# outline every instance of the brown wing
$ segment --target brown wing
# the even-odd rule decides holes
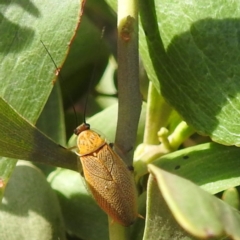
[[[114,151],[106,143],[103,147],[93,154],[81,157],[81,161],[83,166],[84,175],[87,183],[95,199],[101,208],[116,221],[123,225],[128,226],[132,224],[137,217],[136,200],[136,191],[135,186],[131,172],[128,169],[126,165]]]

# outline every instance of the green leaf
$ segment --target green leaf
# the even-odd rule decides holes
[[[189,125],[193,126],[199,133],[210,136],[215,141],[227,145],[240,145],[240,130],[238,123],[240,109],[239,98],[240,87],[239,84],[240,70],[239,65],[239,40],[238,31],[240,24],[238,19],[240,6],[240,2],[235,0],[230,3],[223,0],[217,1],[211,0],[195,1],[190,4],[184,1],[172,1],[168,0],[144,1],[140,0],[140,8],[142,24],[140,46],[143,61],[149,78],[172,106],[176,109]]]
[[[187,180],[162,170],[153,165],[149,165],[149,170],[157,182],[157,184],[162,195],[174,217],[181,226],[188,232],[194,236],[200,238],[219,237],[225,235],[231,236],[234,239],[240,239],[240,231],[239,227],[240,221],[240,213],[219,199],[209,194],[191,182]],[[149,221],[153,221],[156,217],[161,218],[161,216],[156,216],[154,212],[148,212]],[[161,203],[157,202],[151,204],[156,206]],[[148,190],[151,191],[150,187]]]
[[[20,159],[42,163],[48,164],[54,166],[59,166],[75,170],[77,170],[77,158],[75,154],[67,150],[59,145],[55,143],[36,128],[23,118],[16,112],[0,97],[0,130],[1,134],[0,145],[0,155],[11,158]]]
[[[48,180],[53,188],[56,192],[58,196],[62,210],[63,215],[66,226],[68,232],[72,233],[82,239],[90,239],[95,240],[108,238],[108,230],[107,215],[99,208],[94,200],[87,190],[83,179],[81,179],[80,174],[69,170],[63,169],[59,169],[49,175]]]
[[[117,1],[111,0],[106,0],[106,1],[111,8],[116,12],[117,12]]]
[[[86,15],[83,15],[80,26],[76,33],[75,37],[65,62],[61,71],[61,79],[60,79],[62,91],[64,106],[66,108],[72,107],[74,101],[75,102],[79,99],[85,94],[89,94],[89,85],[90,83],[92,88],[97,83],[104,71],[108,62],[109,51],[105,42],[104,39],[101,39],[101,30],[96,27]]]
[[[240,204],[239,199],[239,194],[236,188],[230,188],[224,191],[222,196],[222,200],[229,204],[231,206],[237,209],[239,209]]]
[[[15,160],[8,158],[0,157],[0,200],[1,200],[4,194],[4,192],[8,182],[13,170],[14,170],[15,166],[17,162],[17,160]]]
[[[62,97],[60,87],[58,82],[57,82],[54,87],[42,112],[37,122],[36,127],[42,131],[48,136],[56,142],[64,146],[66,145],[65,127],[64,114],[62,101]]]
[[[145,215],[146,223],[145,227],[143,240],[160,240],[164,239],[179,240],[188,240],[192,239],[179,225],[174,218],[167,205],[159,189],[158,185],[156,181],[153,177],[148,178],[147,195],[147,214]]]
[[[131,239],[138,240],[142,240],[143,238],[144,231],[145,227],[145,223],[146,209],[146,191],[145,191],[140,195],[138,197],[138,212],[139,216],[131,227]]]
[[[41,39],[50,51],[54,59],[59,67],[63,62],[69,47],[69,43],[75,32],[80,16],[80,11],[82,2],[75,0],[70,2],[66,1],[61,2],[54,0],[50,2],[45,0],[43,1],[35,0],[31,1],[25,0],[23,1],[2,3],[0,6],[1,17],[0,32],[2,32],[0,46],[0,90],[1,104],[0,113],[6,121],[1,126],[0,132],[2,137],[0,149],[2,156],[31,160],[35,159],[40,159],[38,155],[40,152],[44,152],[44,147],[41,149],[37,147],[37,151],[33,150],[37,143],[33,141],[37,136],[32,136],[37,132],[33,129],[29,128],[25,134],[23,133],[26,129],[19,129],[23,126],[28,127],[17,115],[19,114],[32,123],[36,122],[47,100],[52,89],[55,77],[54,73],[55,69],[51,59],[46,52],[40,41]],[[0,175],[5,185],[17,161],[3,158],[1,162]],[[12,107],[18,112],[14,112],[3,102],[3,98]],[[55,144],[55,151],[62,150]],[[26,146],[28,142],[31,146]],[[29,140],[29,134],[32,135]],[[16,115],[16,119],[12,118]],[[10,130],[13,126],[13,131]]]
[[[56,196],[45,179],[44,175],[35,167],[34,167],[29,163],[22,163],[16,167],[6,188],[5,193],[0,210],[0,219],[1,223],[0,228],[0,239],[9,239],[13,240],[26,239],[36,239],[40,240],[53,239],[65,239],[65,230],[58,200]]]
[[[51,137],[55,142],[63,146],[66,146],[66,136],[65,125],[63,107],[62,100],[62,96],[60,90],[59,83],[57,82],[54,87],[42,112],[36,124],[37,128],[44,132],[47,136]],[[52,171],[56,168],[55,167],[46,165],[47,164],[37,164],[38,167],[47,175]]]
[[[50,51],[52,56],[58,65],[62,64],[69,47],[68,43],[73,36],[77,26],[80,4],[79,0],[70,1],[42,1],[36,0],[34,1],[24,1],[18,4],[13,3],[0,5],[2,16],[0,31],[5,33],[1,36],[0,55],[1,62],[0,69],[1,74],[0,79],[0,96],[4,98],[15,109],[23,116],[30,121],[35,123],[51,91],[53,84],[55,67],[40,41],[41,39]]]
[[[240,149],[237,147],[229,147],[221,145],[214,143],[206,143],[174,152],[163,156],[156,161],[155,160],[153,164],[167,171],[178,175],[188,179],[194,182],[199,185],[204,189],[209,192],[213,194],[220,192],[231,187],[240,185],[240,175],[239,177],[240,165],[239,159],[240,155]]]

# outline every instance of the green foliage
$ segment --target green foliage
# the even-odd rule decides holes
[[[58,198],[49,185],[44,175],[35,167],[29,163],[21,161],[15,169],[9,182],[6,189],[2,203],[0,207],[0,220],[1,218],[0,235],[0,239],[65,239],[65,235],[64,224]]]
[[[107,223],[107,215],[99,209],[87,190],[81,177],[81,166],[77,155],[65,148],[76,146],[76,138],[72,133],[77,124],[81,123],[85,105],[86,96],[88,94],[87,115],[91,128],[103,134],[110,142],[114,142],[117,127],[118,111],[117,97],[118,89],[115,84],[116,62],[116,1],[108,0],[104,1],[88,0],[81,17],[83,2],[75,1],[57,1],[21,0],[2,3],[0,9],[2,18],[0,26],[1,39],[0,44],[0,135],[0,195],[2,202],[0,209],[0,239],[27,239],[107,239],[118,239],[120,230]],[[140,87],[144,98],[136,139],[134,161],[135,177],[139,194],[138,202],[139,212],[144,218],[139,217],[127,232],[129,239],[174,239],[225,238],[240,239],[239,196],[240,176],[239,147],[240,137],[238,124],[239,114],[239,78],[240,74],[239,55],[239,1],[204,1],[139,0],[140,21],[139,26],[139,49],[141,61]],[[59,68],[61,76],[57,78],[54,73],[55,67],[40,41],[42,40]],[[38,167],[26,163],[16,164],[19,159],[31,161]],[[106,26],[106,33],[101,41],[102,26]],[[77,120],[72,108],[73,104],[77,112]],[[133,113],[135,107],[129,103]]]

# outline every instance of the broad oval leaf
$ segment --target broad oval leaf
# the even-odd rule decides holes
[[[240,88],[239,82],[240,74],[239,56],[240,52],[239,47],[239,37],[238,30],[240,26],[239,14],[240,2],[236,0],[229,2],[223,0],[217,1],[212,0],[192,1],[190,5],[188,1],[155,0],[157,1],[140,1],[140,8],[142,24],[140,45],[143,61],[149,77],[166,99],[182,116],[188,124],[192,126],[201,134],[208,135],[215,141],[227,145],[240,145],[240,130],[238,123],[240,116],[239,112],[240,106],[239,100]]]
[[[143,240],[153,240],[151,239],[158,240],[166,239],[177,240],[189,240],[193,238],[187,236],[187,232],[183,230],[175,220],[160,191],[156,180],[151,176],[148,181],[147,192],[147,203],[146,210],[147,212],[145,216],[146,222]]]
[[[31,152],[34,156],[33,143],[26,147],[28,141],[35,139],[34,132],[37,133],[33,128],[24,129],[19,129],[22,125],[26,126],[23,119],[14,118],[5,112],[7,108],[6,103],[10,104],[8,113],[12,112],[12,106],[16,112],[15,116],[19,114],[25,118],[31,123],[35,123],[41,112],[46,102],[54,84],[54,74],[55,68],[49,56],[41,43],[42,40],[51,53],[58,66],[62,65],[69,47],[69,43],[74,35],[78,24],[84,1],[75,0],[70,2],[68,1],[54,1],[24,0],[26,1],[8,2],[1,2],[0,7],[1,20],[0,29],[1,36],[0,49],[0,93],[1,101],[0,114],[3,116],[2,121],[5,120],[0,131],[2,137],[1,146],[1,156],[5,156],[32,160]],[[0,175],[4,180],[5,185],[9,176],[17,161],[15,160],[1,158],[1,164]],[[31,132],[31,137],[26,136]],[[57,150],[57,144],[54,149]],[[44,152],[42,147],[40,151]],[[14,128],[11,124],[15,124]],[[2,102],[4,98],[5,103]],[[26,130],[25,134],[22,133]]]
[[[168,154],[167,154],[152,163],[167,171],[180,176],[188,179],[201,186],[205,190],[213,194],[217,193],[232,187],[239,186],[240,184],[240,178],[239,174],[240,170],[240,163],[239,159],[240,155],[240,148],[232,146],[231,147],[222,145],[215,143],[206,143],[191,147]]]
[[[0,228],[0,239],[9,239],[14,240],[23,239],[36,239],[40,240],[53,239],[58,239],[65,240],[65,229],[61,212],[58,200],[55,194],[47,182],[43,174],[35,167],[31,164],[21,162],[15,169],[7,186],[0,210],[0,219],[1,223]]]
[[[23,118],[15,111],[0,97],[0,130],[1,134],[0,145],[0,154],[1,156],[27,160],[36,162],[45,163],[53,166],[57,166],[69,168],[77,171],[77,157],[75,154],[54,142],[46,136],[34,126],[27,121]],[[44,161],[40,160],[44,158]]]
[[[55,67],[46,51],[41,43],[42,40],[51,53],[58,66],[62,65],[69,47],[71,40],[75,33],[78,23],[82,3],[78,0],[70,1],[41,1],[37,0],[31,1],[26,0],[25,2],[14,3],[10,2],[0,5],[0,10],[2,17],[0,28],[1,35],[0,56],[1,61],[0,70],[1,74],[0,79],[0,96],[4,98],[7,102],[23,116],[30,121],[35,123],[48,97],[53,86]]]
[[[240,215],[238,211],[222,201],[206,192],[188,180],[182,178],[160,169],[153,165],[149,165],[149,170],[155,179],[163,197],[178,223],[188,232],[192,235],[199,238],[207,238],[220,237],[225,235],[230,236],[234,239],[240,239],[240,231],[239,227],[240,221]],[[148,216],[151,220],[151,214],[155,215],[153,211]],[[156,202],[154,204],[161,204]],[[151,192],[151,189],[147,190]]]

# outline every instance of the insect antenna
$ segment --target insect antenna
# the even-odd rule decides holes
[[[97,62],[95,62],[94,66],[90,80],[90,82],[88,86],[88,91],[85,101],[83,116],[83,121],[84,125],[89,125],[90,128],[90,126],[86,121],[86,113],[88,100],[91,89],[93,85],[96,73],[97,67]],[[100,38],[99,48],[101,52],[102,47],[101,49],[101,47],[103,40],[102,42],[104,35],[105,31],[105,27],[103,27],[102,30]]]
[[[62,75],[59,67],[58,67],[51,54],[42,40],[40,40],[40,41],[48,55],[52,61],[56,69],[56,74],[59,78],[59,80],[60,78],[62,82],[64,79]],[[75,109],[73,100],[70,95],[71,94],[67,94],[68,97],[71,103],[73,111],[75,116],[75,120],[76,126],[78,125],[78,121],[76,109]],[[67,91],[67,89],[64,90]]]

